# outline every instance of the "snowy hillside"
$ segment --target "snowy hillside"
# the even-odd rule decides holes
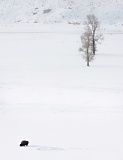
[[[78,24],[81,23],[87,14],[93,13],[98,16],[100,20],[104,22],[108,22],[112,24],[117,23],[122,24],[123,16],[123,1],[121,0],[93,0],[95,1],[89,0],[34,0],[36,1],[30,0],[0,0],[0,23],[11,23],[16,22],[35,23],[39,23],[41,22],[46,23],[63,22],[72,23],[74,22]]]

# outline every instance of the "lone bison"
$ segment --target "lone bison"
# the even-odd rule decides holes
[[[23,140],[20,145],[21,146],[28,146],[29,142],[30,141]]]

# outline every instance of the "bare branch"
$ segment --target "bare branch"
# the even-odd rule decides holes
[[[99,43],[104,39],[102,37],[104,36],[100,33],[96,33],[98,32],[96,31],[100,29],[100,22],[99,22],[97,17],[96,16],[92,14],[93,15],[87,15],[87,21],[84,22],[84,26],[86,27],[84,27],[86,32],[90,32],[92,36],[93,49],[93,53],[95,56],[96,48],[97,44],[101,44]]]

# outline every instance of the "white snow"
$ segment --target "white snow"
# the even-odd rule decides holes
[[[3,26],[0,33],[0,159],[5,160],[11,159],[14,160],[36,160],[40,159],[47,160],[91,160],[122,160],[123,158],[123,73],[123,50],[122,46],[123,38],[123,34],[104,34],[104,40],[100,46],[98,46],[98,51],[94,61],[90,63],[90,67],[86,67],[86,64],[78,50],[81,45],[80,38],[82,30],[80,26],[62,25],[42,25],[42,28],[28,27],[23,28],[14,26],[7,27]],[[29,141],[29,147],[20,147],[19,144],[24,139]]]
[[[40,22],[47,23],[56,23],[60,22],[75,23],[82,23],[85,18],[87,14],[93,14],[97,15],[100,21],[112,24],[118,24],[122,25],[123,14],[123,1],[121,0],[70,0],[32,0],[34,1],[26,0],[0,0],[0,23],[42,23]],[[44,14],[44,11],[50,9],[50,12]]]

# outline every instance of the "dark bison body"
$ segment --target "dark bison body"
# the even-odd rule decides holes
[[[25,140],[23,140],[20,145],[21,146],[28,146],[29,142]]]

